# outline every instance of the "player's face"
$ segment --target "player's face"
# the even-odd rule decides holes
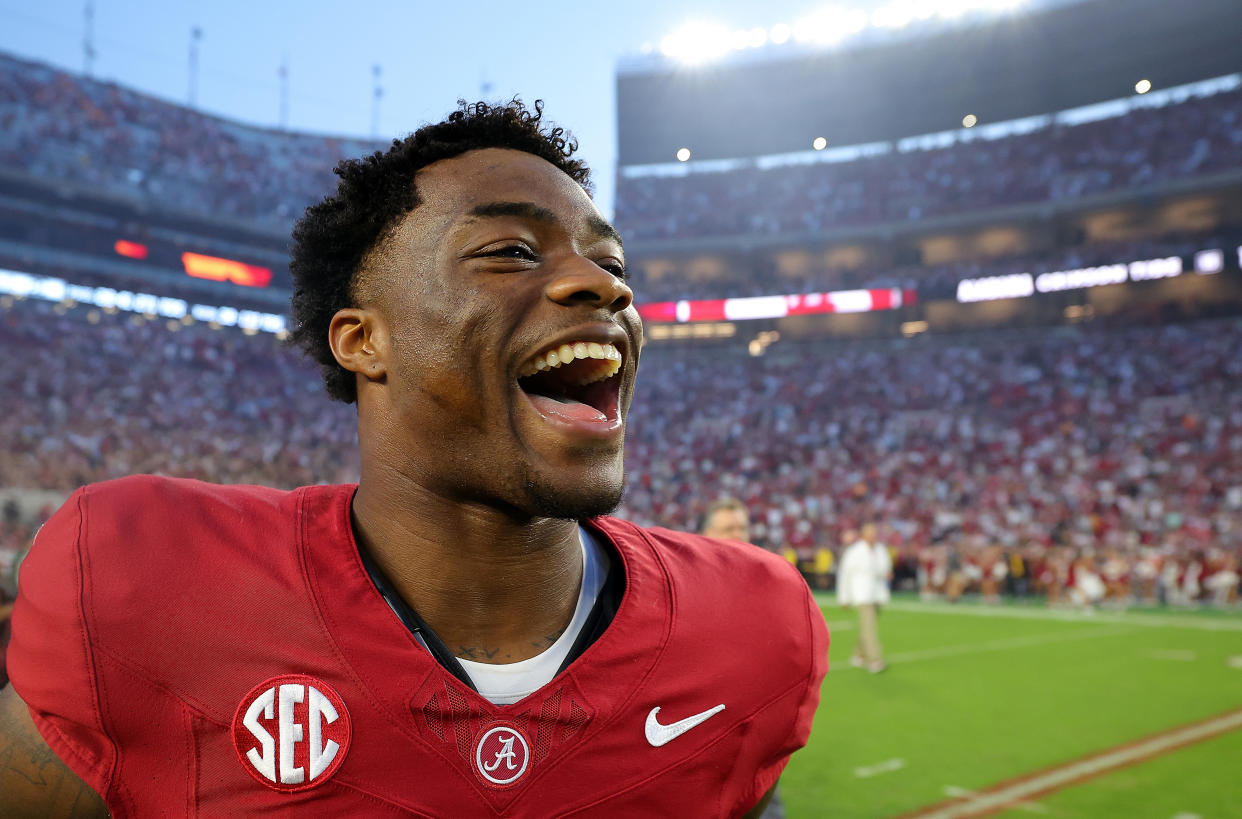
[[[722,508],[712,513],[707,520],[702,533],[706,536],[745,542],[749,541],[749,524],[746,512],[740,509]]]
[[[380,309],[387,323],[392,348],[387,376],[393,418],[406,441],[403,472],[442,494],[501,507],[518,515],[577,518],[610,511],[621,500],[623,439],[641,343],[641,325],[622,275],[624,258],[620,240],[580,186],[551,164],[526,152],[486,148],[437,162],[418,172],[416,182],[421,202],[399,225],[382,249]]]

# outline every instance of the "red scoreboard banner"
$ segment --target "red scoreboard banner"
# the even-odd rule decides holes
[[[887,289],[867,289],[793,295],[781,295],[722,299],[648,303],[637,307],[640,316],[647,321],[664,322],[734,321],[783,318],[788,316],[833,313],[856,313],[895,309],[916,303],[917,298],[915,290]]]
[[[226,281],[242,286],[263,288],[268,286],[272,278],[272,271],[268,268],[244,263],[239,261],[189,252],[181,254],[185,271],[189,276],[217,281]]]

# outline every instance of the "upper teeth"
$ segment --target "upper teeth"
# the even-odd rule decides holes
[[[610,377],[618,372],[621,366],[622,357],[620,352],[612,343],[578,342],[563,344],[556,348],[546,351],[527,363],[518,376],[525,377],[546,370],[555,368],[578,359],[596,359],[606,362],[606,366],[601,369],[601,375],[596,380],[602,380]]]

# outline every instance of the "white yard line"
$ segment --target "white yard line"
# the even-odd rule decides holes
[[[978,795],[978,792],[956,786],[948,785],[943,788],[943,793],[952,798],[973,797]],[[1036,814],[1047,814],[1050,812],[1047,807],[1037,802],[1022,802],[1012,806],[1013,808]]]
[[[889,664],[901,664],[973,654],[1025,648],[1038,645],[1055,644],[1081,640],[1115,636],[1130,633],[1133,629],[1118,627],[1075,633],[1056,632],[993,640],[976,643],[950,645],[891,654],[884,658]],[[861,668],[838,663],[833,670],[843,670],[847,668]]]
[[[925,811],[904,815],[909,819],[963,819],[987,815],[1013,807],[1020,803],[1162,754],[1242,727],[1242,709],[1197,724],[1170,731],[1063,765],[973,794],[956,803],[929,808]]]
[[[857,767],[854,770],[854,775],[859,778],[870,778],[881,774],[903,769],[906,764],[904,759],[898,758],[894,758],[873,765]]]

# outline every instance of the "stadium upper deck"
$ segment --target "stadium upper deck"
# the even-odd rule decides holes
[[[764,157],[751,161],[691,163],[621,169],[616,217],[625,234],[642,240],[786,236],[795,241],[821,241],[825,235],[864,225],[912,224],[959,214],[980,214],[995,220],[997,208],[1035,204],[1079,209],[1088,198],[1110,193],[1120,200],[1141,193],[1212,189],[1242,183],[1242,75],[1233,74],[1155,95],[1012,122],[989,133],[981,128],[821,152],[810,151]]]
[[[1239,71],[1237,43],[1242,42],[1242,19],[1235,0],[1196,0],[1190,4],[1159,0],[1086,0],[1074,3],[1017,5],[1011,12],[926,31],[913,26],[902,39],[850,38],[834,46],[809,47],[790,42],[742,52],[711,64],[688,67],[656,56],[628,61],[617,75],[618,156],[621,168],[671,161],[679,148],[688,147],[697,159],[730,159],[806,150],[819,135],[835,146],[892,140],[954,128],[971,112],[985,124],[1074,108],[1123,96],[1143,77],[1160,89]]]

